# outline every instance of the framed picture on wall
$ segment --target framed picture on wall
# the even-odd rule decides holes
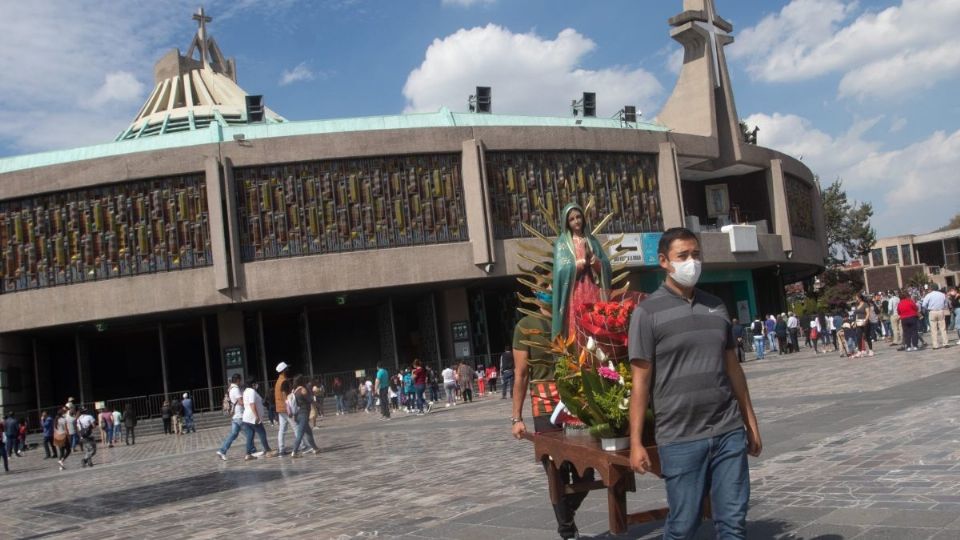
[[[730,211],[730,206],[727,184],[719,184],[705,186],[707,213],[708,217],[715,218],[722,216],[727,217]]]

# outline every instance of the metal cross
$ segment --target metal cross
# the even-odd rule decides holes
[[[717,26],[715,21],[716,16],[714,0],[704,0],[704,8],[707,18],[707,22],[699,21],[694,21],[694,24],[705,30],[709,35],[708,45],[711,51],[715,76],[715,87],[720,87],[720,73],[719,50],[720,44],[718,40],[718,36],[728,36],[729,34]]]

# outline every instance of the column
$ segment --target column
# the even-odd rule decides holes
[[[767,184],[773,224],[773,232],[781,237],[782,247],[785,252],[792,252],[792,234],[790,226],[785,189],[785,183],[781,160],[775,159],[770,161],[770,167],[767,171]]]
[[[467,225],[473,253],[473,264],[482,267],[485,271],[489,272],[496,261],[493,240],[493,233],[492,214],[487,187],[481,143],[475,139],[463,141],[462,150],[462,172],[463,190]]]
[[[309,313],[307,306],[304,306],[301,316],[302,320],[302,324],[300,325],[301,335],[303,340],[305,357],[308,363],[308,374],[312,379],[314,376],[314,367],[313,363]]]
[[[82,356],[81,343],[79,333],[79,331],[75,331],[75,348],[77,361],[79,394],[80,403],[86,404],[82,363]]]
[[[685,211],[683,203],[682,187],[677,160],[676,146],[671,142],[665,142],[659,144],[658,165],[658,183],[664,230],[674,227],[685,227]]]
[[[201,322],[203,342],[206,374],[208,390],[208,394],[211,410],[213,410],[215,404],[212,386],[211,363],[209,352],[209,346],[207,325],[205,316],[201,316],[200,320]]]
[[[166,360],[165,333],[162,322],[158,324],[158,336],[160,348],[162,375],[163,392],[165,398],[169,397],[168,378]]]
[[[42,409],[41,401],[39,377],[39,361],[37,347],[37,339],[32,337],[32,350],[34,369],[35,388],[37,409]]]
[[[257,317],[259,344],[259,349],[263,382],[265,390],[265,392],[269,382],[268,376],[266,355],[264,334],[262,316],[262,311],[257,311]]]
[[[396,335],[394,323],[392,298],[388,297],[386,304],[381,305],[378,309],[378,324],[380,340],[380,356],[381,360],[385,366],[392,365],[395,371],[399,371],[399,361],[397,353],[396,340]]]
[[[231,287],[230,262],[227,256],[226,234],[228,230],[225,223],[223,214],[220,172],[220,165],[215,157],[208,157],[205,163],[205,181],[207,200],[207,208],[215,286],[218,291],[228,292]]]

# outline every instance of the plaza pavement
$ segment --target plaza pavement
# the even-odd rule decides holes
[[[67,470],[59,473],[55,461],[42,459],[42,448],[11,460],[12,472],[0,478],[4,538],[230,538],[300,536],[319,538],[537,539],[557,538],[542,468],[532,460],[532,445],[509,437],[509,402],[496,398],[434,411],[422,417],[401,414],[387,422],[363,413],[325,418],[315,432],[322,454],[295,460],[288,457],[242,462],[242,435],[223,462],[214,454],[228,426],[178,437],[159,435],[140,438],[136,446],[100,447],[93,469],[79,469],[79,455],[70,456]],[[749,538],[821,539],[960,539],[960,347],[906,353],[878,343],[876,357],[855,360],[809,351],[744,364],[761,426],[764,454],[751,462],[752,489]],[[584,537],[609,538],[604,493],[592,492],[576,517]],[[663,483],[648,476],[638,477],[637,492],[628,495],[629,510],[665,505]],[[658,538],[662,522],[631,527],[625,538]],[[709,521],[699,529],[698,538],[713,538]]]

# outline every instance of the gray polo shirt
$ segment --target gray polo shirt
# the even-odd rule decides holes
[[[652,406],[654,411],[657,443],[683,442],[718,436],[743,426],[742,418],[725,369],[725,350],[734,348],[735,342],[726,308],[719,298],[696,289],[691,302],[662,285],[659,289],[638,305],[632,315],[629,332],[628,352],[631,360],[648,360],[653,366]]]

